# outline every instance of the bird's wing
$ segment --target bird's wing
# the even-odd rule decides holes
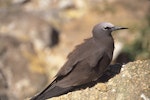
[[[86,59],[88,59],[88,63],[90,67],[96,67],[96,66],[101,59],[102,59],[104,54],[102,50],[95,52],[91,55],[89,55],[91,56]]]
[[[95,45],[92,43],[92,39],[91,38],[86,40],[85,41],[85,42],[77,46],[73,52],[71,52],[68,56],[68,60],[64,65],[59,71],[56,76],[56,78],[59,78],[65,76],[71,72],[74,68],[76,65],[77,64],[81,61],[85,59],[87,59],[90,66],[92,67],[96,66],[97,62],[103,57],[102,53],[104,51],[100,49],[96,50],[97,48],[92,47]],[[94,51],[96,52],[93,52]]]
[[[73,55],[79,55],[80,51],[83,51],[84,50],[85,52],[87,49],[91,49],[87,47],[89,46],[90,47],[89,43],[90,44],[89,42],[92,42],[92,38],[88,38],[90,39],[85,39],[83,43],[76,46],[75,49],[66,57],[69,59],[73,57],[75,56]],[[83,45],[84,45],[84,46],[83,47]],[[81,49],[82,49],[82,50],[81,50]]]

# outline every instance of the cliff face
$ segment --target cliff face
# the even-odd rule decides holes
[[[146,60],[144,61],[139,61],[131,62],[125,65],[123,65],[121,69],[119,74],[108,80],[108,82],[102,83],[100,82],[98,83],[94,86],[90,88],[87,87],[86,89],[79,90],[72,92],[68,93],[68,94],[57,97],[48,100],[149,100],[150,94],[150,80],[149,82],[150,76],[150,60]],[[112,66],[113,69],[116,67],[114,66]]]

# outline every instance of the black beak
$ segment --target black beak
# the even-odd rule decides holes
[[[112,27],[112,31],[120,30],[124,29],[128,29],[128,28],[115,26],[116,27]]]

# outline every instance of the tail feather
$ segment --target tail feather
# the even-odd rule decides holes
[[[35,96],[29,100],[46,100],[46,99],[54,97],[59,96],[63,94],[67,93],[73,89],[73,87],[62,88],[57,86],[56,86],[52,88],[48,88],[36,96]]]

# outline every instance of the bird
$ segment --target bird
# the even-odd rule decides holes
[[[78,86],[83,85],[90,82],[93,82],[99,79],[104,73],[107,69],[111,62],[113,56],[114,46],[114,40],[111,33],[117,30],[127,29],[129,28],[116,26],[108,22],[102,22],[97,24],[93,27],[91,34],[92,32],[92,37],[89,38],[84,40],[84,42],[76,46],[74,50],[67,56],[67,60],[63,66],[60,69],[53,79],[53,80],[43,91],[36,95],[31,98],[31,100],[45,100],[49,98],[56,97],[66,93]]]

